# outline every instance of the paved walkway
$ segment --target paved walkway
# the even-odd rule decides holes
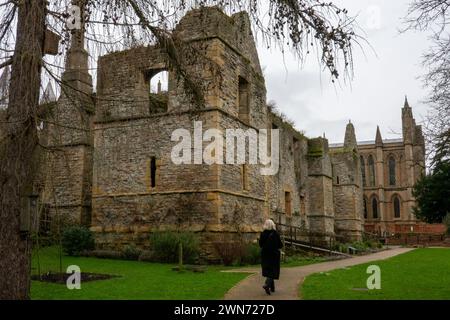
[[[402,254],[414,250],[409,248],[394,248],[373,254],[315,264],[300,267],[288,268],[281,268],[280,280],[276,282],[276,292],[271,295],[267,295],[262,288],[264,281],[260,269],[241,269],[231,271],[233,272],[245,272],[252,273],[252,275],[240,282],[225,295],[225,300],[295,300],[299,299],[298,294],[298,287],[303,281],[305,277],[311,274],[319,272],[325,272],[337,269],[365,263],[373,261],[382,260]]]

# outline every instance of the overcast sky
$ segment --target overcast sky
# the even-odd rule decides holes
[[[268,94],[268,101],[275,100],[280,110],[295,122],[297,129],[305,131],[307,136],[312,137],[322,136],[324,132],[330,142],[343,142],[346,125],[350,119],[355,126],[358,140],[375,140],[376,126],[379,125],[384,139],[389,138],[401,138],[401,111],[406,93],[417,122],[421,122],[427,111],[426,107],[422,102],[426,96],[426,92],[418,78],[424,71],[420,64],[422,55],[430,45],[426,34],[418,32],[398,33],[403,26],[401,19],[405,16],[410,0],[336,0],[335,3],[348,9],[351,15],[358,15],[358,24],[363,28],[368,40],[375,51],[366,46],[364,54],[359,48],[354,53],[355,69],[353,81],[349,84],[333,85],[326,71],[322,72],[315,59],[311,59],[303,68],[298,66],[298,62],[289,55],[285,55],[285,63],[281,54],[276,49],[270,50],[260,46],[259,51],[261,64],[264,69]]]

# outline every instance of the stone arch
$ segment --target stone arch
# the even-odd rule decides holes
[[[402,208],[402,201],[401,197],[397,194],[394,194],[392,197],[392,202],[391,200],[392,206],[392,215],[394,218],[395,219],[399,219],[401,218]]]
[[[169,87],[169,73],[168,69],[159,69],[149,73],[149,80],[148,78],[150,89],[150,93],[153,94],[159,94],[165,92],[167,92]]]
[[[371,218],[374,219],[379,219],[380,217],[380,211],[379,200],[377,196],[376,195],[372,195],[370,203],[371,209]]]
[[[170,74],[168,68],[159,68],[155,69],[151,69],[146,72],[146,79],[147,93],[149,96],[149,109],[150,113],[164,113],[168,111],[168,105],[170,85]]]

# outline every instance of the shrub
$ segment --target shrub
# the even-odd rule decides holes
[[[350,246],[354,248],[359,252],[363,252],[367,251],[368,247],[368,245],[366,243],[362,242],[355,242],[350,245]]]
[[[172,263],[178,262],[179,249],[179,245],[181,242],[183,249],[183,261],[187,263],[194,263],[199,254],[199,241],[196,234],[187,232],[158,232],[152,234],[150,237],[150,242],[156,259],[161,262]]]
[[[225,241],[218,241],[214,242],[214,247],[222,262],[226,266],[236,265],[240,265],[244,264],[244,258],[247,252],[247,245],[245,242],[224,240]]]
[[[373,249],[378,249],[383,247],[383,244],[382,243],[378,241],[373,241],[369,240],[365,242],[367,244],[368,248]]]
[[[336,251],[344,253],[348,253],[348,250],[349,246],[350,245],[341,243],[337,243],[333,246],[333,250]]]
[[[140,255],[141,255],[141,250],[137,248],[133,245],[128,245],[126,246],[125,246],[122,252],[122,255],[125,260],[138,260]]]
[[[94,249],[95,243],[93,234],[88,228],[81,226],[72,226],[67,228],[63,231],[62,238],[62,245],[64,252],[70,256],[75,256],[80,255],[83,251],[90,250]]]
[[[258,244],[249,243],[251,244],[247,244],[244,256],[243,255],[241,263],[246,264],[255,265],[260,263],[261,261],[261,250]]]
[[[219,256],[222,262],[225,266],[238,265],[255,265],[260,263],[261,255],[259,246],[255,244],[246,242],[234,241],[218,241],[214,243],[215,249]]]

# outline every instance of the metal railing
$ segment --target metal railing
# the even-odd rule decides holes
[[[331,255],[339,255],[348,256],[347,254],[333,250],[334,246],[339,240],[343,240],[343,238],[332,233],[327,233],[313,232],[304,228],[286,224],[278,223],[277,228],[284,245],[289,245],[292,247],[297,247],[304,250],[314,251],[323,253],[327,253]]]

